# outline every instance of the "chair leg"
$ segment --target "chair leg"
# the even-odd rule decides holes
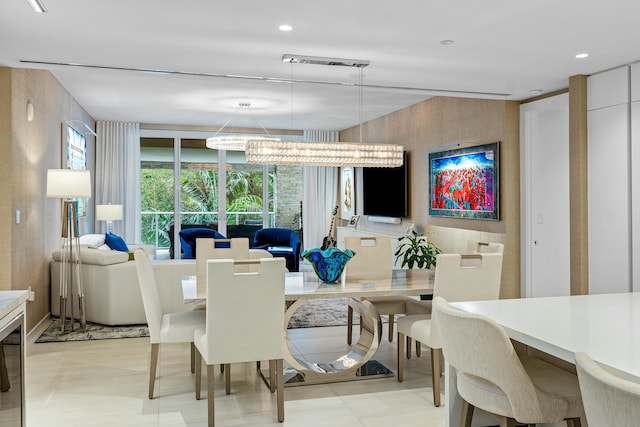
[[[409,359],[411,358],[412,338],[408,337],[407,337],[406,338],[406,358]]]
[[[150,364],[149,381],[149,396],[148,394],[149,399],[153,399],[154,389],[155,380],[158,360],[159,347],[159,343],[154,343],[156,344],[151,344]]]
[[[417,357],[421,357],[421,344],[420,342],[416,340],[416,355]]]
[[[195,361],[194,365],[195,369],[195,392],[196,400],[201,400],[201,387],[202,365],[202,357],[199,351],[196,348],[195,353]]]
[[[566,420],[567,424],[567,427],[581,427],[581,422],[580,418],[572,418]]]
[[[440,390],[441,377],[442,351],[441,349],[431,349],[432,382],[434,403],[437,408],[441,405]]]
[[[390,343],[393,341],[394,323],[394,316],[395,315],[391,314],[389,316],[388,322],[389,320],[388,327],[388,339]]]
[[[282,380],[283,376],[283,359],[277,359],[276,362],[277,383],[277,405],[278,421],[283,422],[285,417],[284,412],[284,381]]]
[[[353,333],[352,334],[353,318],[353,308],[350,306],[348,306],[347,325],[347,345],[351,345],[352,341],[352,337]]]
[[[231,394],[230,393],[230,364],[225,364],[225,390],[227,395]]]
[[[215,422],[214,411],[214,365],[207,365],[207,387],[208,409],[208,426],[213,427]]]
[[[502,416],[498,417],[499,423],[499,427],[515,427],[519,425],[519,424],[515,419]]]
[[[269,380],[270,392],[273,393],[276,391],[276,385],[279,379],[276,376],[276,365],[275,360],[270,360],[269,363]]]
[[[403,375],[404,355],[405,335],[399,332],[397,334],[397,377],[399,382],[403,382]],[[409,338],[407,338],[407,342],[409,342]]]
[[[194,373],[195,371],[195,346],[194,342],[191,342],[190,347],[191,365],[191,373]]]
[[[462,403],[461,420],[461,427],[471,427],[472,419],[473,418],[474,406],[470,404],[465,400],[463,399]]]

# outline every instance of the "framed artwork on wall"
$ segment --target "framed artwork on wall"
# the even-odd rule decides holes
[[[429,214],[433,216],[498,220],[499,216],[499,142],[479,145],[429,153]]]
[[[63,168],[78,170],[85,170],[87,166],[87,158],[86,160],[87,148],[86,139],[84,135],[66,123],[63,123],[62,126],[64,154],[63,164]],[[86,216],[87,212],[87,198],[77,198],[78,216],[81,217]]]
[[[353,167],[341,167],[340,172],[340,205],[341,219],[346,220],[350,220],[355,212],[355,181],[354,179],[355,175]]]

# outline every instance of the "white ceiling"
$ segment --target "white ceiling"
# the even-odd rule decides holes
[[[588,74],[640,60],[640,3],[636,0],[418,0],[326,0],[321,1],[268,0],[221,1],[203,0],[42,0],[49,13],[36,14],[25,0],[1,0],[0,5],[0,66],[48,69],[95,119],[194,125],[220,125],[230,118],[229,126],[256,126],[256,119],[267,128],[339,130],[388,113],[438,94],[513,100],[530,98],[532,90],[553,91],[567,87],[569,75]],[[282,63],[282,54],[293,54],[369,60],[372,64],[364,69],[362,99],[358,88],[359,70],[354,68]],[[251,102],[251,113],[234,114],[240,102]],[[32,62],[80,64],[108,68],[94,68],[38,64]],[[162,74],[122,69],[165,70],[184,74]],[[278,31],[280,23],[293,25],[293,32]],[[582,61],[574,58],[581,51],[591,55]],[[439,43],[446,39],[455,40],[450,46]],[[344,84],[301,83],[312,81]],[[230,78],[222,75],[262,78]]]

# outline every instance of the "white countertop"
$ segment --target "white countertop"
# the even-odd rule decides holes
[[[586,352],[595,360],[612,368],[632,380],[640,381],[640,293],[609,294],[518,299],[452,303],[455,307],[491,318],[504,327],[511,338],[572,363],[575,363],[574,354],[579,351]]]
[[[21,304],[27,300],[28,296],[28,291],[24,290],[14,290],[10,291],[0,291],[0,319],[1,319],[10,313]]]

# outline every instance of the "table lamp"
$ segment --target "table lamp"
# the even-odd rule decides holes
[[[48,169],[47,174],[47,198],[63,198],[62,227],[62,260],[60,272],[60,314],[61,332],[65,332],[67,302],[72,299],[74,276],[76,280],[79,306],[79,320],[82,328],[86,331],[86,320],[84,306],[84,296],[80,272],[81,261],[78,225],[78,219],[77,198],[91,198],[91,187],[90,172],[86,170],[56,169]],[[74,321],[73,310],[73,303],[70,308],[71,320],[71,330],[73,330]]]
[[[106,221],[106,230],[109,234],[113,232],[113,220],[123,220],[123,205],[117,205],[107,204],[105,205],[96,205],[96,219]]]

